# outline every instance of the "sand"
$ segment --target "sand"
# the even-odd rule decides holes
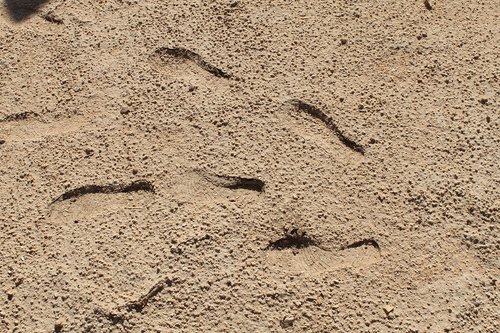
[[[0,332],[496,332],[500,324],[498,281],[500,274],[500,230],[499,24],[499,1],[432,0],[398,1],[273,1],[1,0],[0,17]]]

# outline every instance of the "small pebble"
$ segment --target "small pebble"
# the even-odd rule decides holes
[[[285,316],[280,322],[280,326],[285,329],[288,328],[292,327],[294,323],[295,319],[295,318],[289,316]]]
[[[64,325],[64,321],[63,319],[59,319],[55,322],[54,327],[54,331],[57,332],[62,332],[62,330]]]
[[[14,290],[10,290],[8,291],[7,292],[7,298],[8,300],[12,300],[13,299],[15,295],[15,291]]]
[[[390,313],[394,311],[394,307],[388,305],[383,308],[383,309],[386,314],[387,315],[391,314]]]

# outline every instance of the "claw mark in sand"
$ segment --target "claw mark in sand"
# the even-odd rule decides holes
[[[288,102],[297,110],[304,112],[315,118],[321,120],[338,138],[343,144],[352,150],[362,154],[366,153],[365,152],[365,148],[348,137],[340,130],[334,121],[333,118],[327,115],[322,111],[316,107],[300,100],[296,99],[293,99]]]
[[[203,69],[215,76],[228,79],[235,77],[233,75],[221,69],[214,66],[206,61],[198,54],[190,50],[183,48],[176,48],[162,47],[155,50],[154,54],[159,56],[163,61],[165,57],[171,57],[188,60],[193,62]]]
[[[148,181],[144,180],[139,180],[133,182],[129,184],[123,184],[99,185],[88,185],[77,188],[66,192],[61,195],[53,200],[51,204],[79,197],[83,195],[90,194],[95,194],[100,193],[104,194],[121,193],[127,193],[131,192],[144,191],[154,193],[154,187],[152,183]]]
[[[217,186],[226,188],[231,189],[242,189],[254,191],[259,192],[264,192],[265,186],[265,182],[259,179],[253,178],[248,178],[222,175],[218,175],[198,170],[198,174],[199,173],[208,181],[213,184]]]

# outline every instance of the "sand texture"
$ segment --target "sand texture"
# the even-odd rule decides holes
[[[0,333],[286,332],[314,332],[497,333],[500,326],[499,290],[500,262],[500,0],[415,0],[407,1],[385,0],[255,0],[0,0]]]

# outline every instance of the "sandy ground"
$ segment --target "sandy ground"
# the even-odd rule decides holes
[[[500,120],[499,1],[432,0],[427,6],[422,0],[270,1],[0,0],[0,332],[496,332],[500,324],[498,281],[500,270]]]

